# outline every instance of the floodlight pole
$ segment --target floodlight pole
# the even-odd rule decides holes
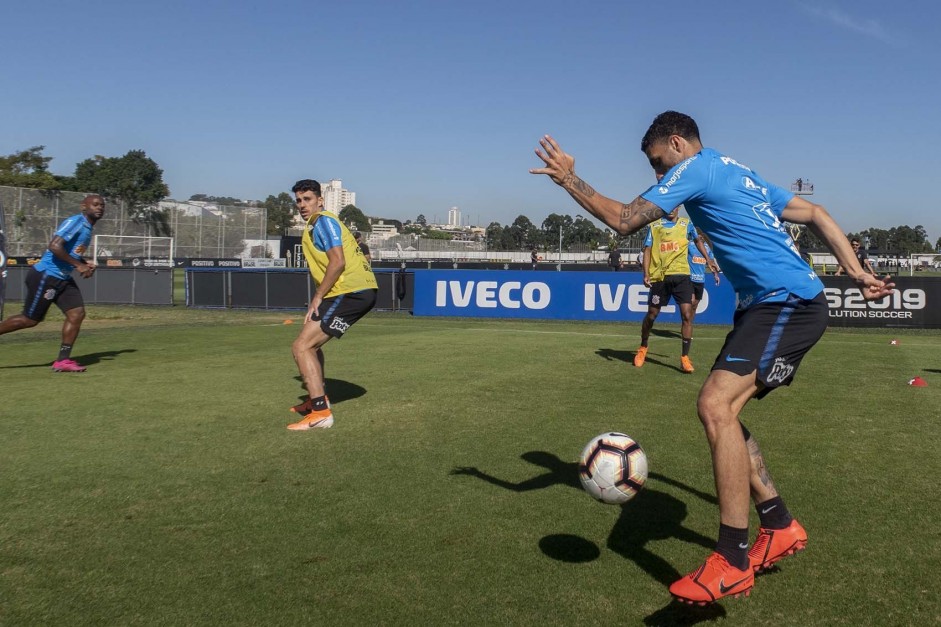
[[[558,267],[561,272],[562,256],[562,242],[563,228],[560,222],[559,229],[559,265]]]

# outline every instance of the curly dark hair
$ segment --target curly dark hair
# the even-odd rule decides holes
[[[311,179],[304,179],[296,182],[291,191],[296,194],[299,192],[310,191],[314,192],[318,197],[322,195],[321,186],[318,181]]]
[[[688,115],[674,111],[667,111],[658,115],[651,124],[644,136],[641,143],[641,150],[646,153],[648,148],[654,144],[667,139],[673,135],[678,135],[687,140],[701,141],[698,127],[693,118]]]

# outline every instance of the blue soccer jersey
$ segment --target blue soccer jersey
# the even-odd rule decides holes
[[[751,169],[709,148],[705,148],[694,156],[671,168],[659,182],[643,193],[642,197],[661,208],[666,213],[682,203],[695,224],[712,240],[716,259],[735,290],[739,309],[744,309],[756,303],[784,301],[789,293],[805,299],[812,299],[823,290],[822,282],[803,260],[780,219],[782,210],[793,197],[790,192],[768,183]]]
[[[62,238],[64,242],[63,247],[67,254],[77,260],[81,260],[91,241],[92,233],[92,225],[82,213],[69,217],[61,223],[54,235]],[[47,249],[39,261],[34,265],[35,269],[48,275],[64,280],[70,276],[74,266],[60,259]]]
[[[705,241],[701,241],[708,254],[708,259],[703,257],[699,250],[694,246],[689,246],[689,256],[688,261],[690,269],[690,280],[695,283],[705,283],[705,270],[707,262],[715,259],[711,249]]]

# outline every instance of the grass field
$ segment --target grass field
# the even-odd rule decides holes
[[[926,625],[941,622],[941,530],[937,482],[941,472],[941,333],[830,331],[802,365],[795,384],[747,407],[744,420],[763,446],[772,474],[788,505],[810,532],[808,549],[757,580],[752,596],[697,610],[671,603],[666,586],[701,561],[713,544],[718,520],[708,450],[694,411],[695,396],[728,328],[697,327],[692,353],[696,374],[680,374],[678,326],[659,326],[644,369],[627,365],[638,337],[638,325],[427,319],[374,312],[326,349],[328,386],[337,421],[331,430],[294,433],[285,429],[301,391],[290,352],[299,314],[92,306],[74,356],[90,368],[85,374],[52,374],[49,367],[58,345],[58,313],[37,328],[0,337],[0,625],[549,625],[648,624]],[[584,443],[605,430],[624,430],[645,446],[652,474],[644,493],[622,508],[595,503],[579,488],[574,464]],[[929,381],[926,389],[906,385],[915,374]]]

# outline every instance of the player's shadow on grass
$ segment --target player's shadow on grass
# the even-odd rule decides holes
[[[705,607],[689,606],[674,600],[664,607],[643,619],[643,624],[655,627],[689,626],[705,622],[714,622],[721,618],[725,618],[727,614],[722,605],[715,603]]]
[[[325,388],[331,405],[361,397],[366,394],[367,390],[357,384],[342,380],[325,378]],[[299,396],[299,400],[303,401],[307,399],[307,394]],[[294,376],[295,380],[303,383],[303,379],[299,376]]]
[[[714,540],[684,527],[682,523],[687,517],[687,507],[685,502],[669,494],[652,488],[650,482],[655,481],[679,488],[691,495],[714,504],[718,501],[713,495],[705,493],[659,473],[650,473],[647,486],[636,498],[621,506],[621,515],[612,530],[607,541],[608,548],[634,562],[643,570],[666,586],[683,575],[646,546],[651,541],[674,538],[710,549],[714,548]],[[457,467],[450,474],[472,476],[502,488],[518,492],[525,492],[560,485],[581,489],[577,463],[564,461],[554,454],[543,451],[531,451],[520,455],[523,460],[543,468],[545,472],[519,482],[508,481],[488,474],[475,467]],[[590,541],[575,535],[557,534],[544,537],[540,544],[541,551],[551,558],[569,562],[588,561],[600,555],[600,550]]]
[[[669,338],[677,338],[681,339],[682,337],[681,333],[677,331],[653,328],[651,330],[651,335],[654,335],[658,337]]]
[[[104,361],[108,361],[112,360],[119,355],[126,353],[132,353],[137,351],[137,349],[120,349],[122,350],[106,351],[75,356],[74,359],[80,364],[84,366],[94,365]],[[0,369],[27,368],[34,368],[49,367],[53,364],[53,360],[39,364],[25,364],[21,365],[0,367]]]
[[[678,488],[691,495],[712,504],[717,504],[717,498],[712,494],[701,491],[660,473],[649,473],[647,487],[631,501],[621,506],[621,514],[607,538],[607,548],[632,561],[640,568],[666,587],[683,575],[646,545],[650,542],[674,538],[712,550],[715,544],[714,540],[682,526],[688,512],[685,502],[669,494],[652,488],[650,482],[658,482]],[[459,467],[451,471],[452,475],[472,476],[502,488],[518,492],[523,492],[561,485],[581,489],[577,463],[563,461],[554,454],[542,451],[531,451],[520,455],[523,460],[543,468],[545,472],[519,482],[508,481],[488,474],[475,467]],[[594,542],[574,534],[550,534],[539,540],[539,548],[547,557],[569,563],[581,563],[593,561],[600,556],[600,550]],[[645,625],[691,625],[724,617],[726,613],[721,605],[715,604],[705,607],[692,607],[671,600],[666,606],[643,619]]]
[[[627,363],[632,363],[633,357],[635,353],[633,351],[617,350],[606,348],[600,348],[595,352],[598,356],[609,361],[619,361]]]
[[[621,361],[632,365],[636,351],[617,350],[605,348],[600,348],[596,351],[596,355],[609,361]],[[664,354],[648,352],[646,357],[645,364],[654,364],[682,372],[681,368],[673,364],[669,364],[656,358],[659,357],[667,357]]]

